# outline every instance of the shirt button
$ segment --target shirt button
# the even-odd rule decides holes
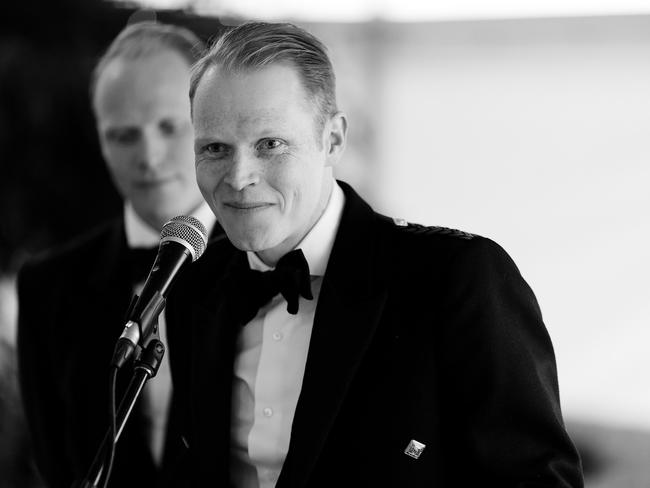
[[[268,407],[267,407],[263,409],[263,415],[266,417],[270,417],[273,415],[273,411],[272,408]]]
[[[272,337],[275,341],[279,341],[282,340],[283,336],[284,335],[280,332],[274,332],[272,336]]]

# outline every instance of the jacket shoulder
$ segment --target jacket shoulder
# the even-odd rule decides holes
[[[500,245],[489,238],[462,230],[439,226],[426,226],[421,224],[408,222],[403,219],[396,219],[379,215],[383,238],[384,259],[390,262],[399,263],[402,267],[419,269],[423,272],[427,270],[431,271],[431,265],[439,272],[460,264],[472,265],[477,267],[494,266],[499,267],[503,265],[509,267],[513,264],[508,254]]]
[[[381,225],[396,238],[430,241],[430,240],[448,242],[480,240],[482,236],[461,230],[442,226],[429,226],[411,222],[401,218],[388,217],[377,213]]]
[[[51,276],[59,270],[64,269],[67,275],[73,275],[79,272],[86,272],[88,264],[96,261],[98,250],[113,245],[118,245],[123,234],[121,220],[115,220],[100,225],[83,234],[78,236],[63,244],[40,252],[30,257],[21,267],[18,274],[19,282],[26,279]]]
[[[439,226],[426,226],[421,224],[408,222],[406,220],[399,218],[392,218],[393,222],[398,231],[405,233],[414,235],[433,236],[437,236],[462,239],[467,240],[471,240],[477,237],[477,235],[457,229]]]

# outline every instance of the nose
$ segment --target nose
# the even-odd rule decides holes
[[[255,157],[251,155],[247,154],[243,151],[235,151],[225,176],[224,181],[232,188],[236,191],[240,191],[248,186],[256,184],[259,180],[259,169]]]
[[[141,151],[138,163],[139,167],[143,170],[153,169],[161,165],[165,157],[166,151],[166,143],[164,139],[155,133],[145,132],[142,138],[142,144]]]

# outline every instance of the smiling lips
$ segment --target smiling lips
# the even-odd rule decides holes
[[[162,185],[167,183],[173,180],[173,178],[170,177],[166,178],[159,178],[144,180],[135,181],[134,186],[143,189],[148,189],[155,188]]]
[[[239,202],[231,201],[229,202],[225,202],[224,206],[237,211],[244,212],[252,212],[265,209],[271,206],[271,203],[263,202]]]

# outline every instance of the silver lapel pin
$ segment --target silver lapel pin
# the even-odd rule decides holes
[[[426,445],[415,440],[411,440],[408,445],[404,451],[405,454],[415,459],[419,458],[426,446]]]

